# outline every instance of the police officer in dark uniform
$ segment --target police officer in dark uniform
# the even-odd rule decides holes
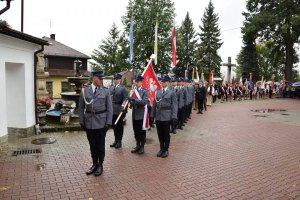
[[[144,130],[143,125],[145,108],[145,105],[147,109],[147,105],[149,97],[148,90],[142,87],[142,82],[144,78],[140,75],[138,75],[135,79],[135,89],[138,94],[138,96],[134,94],[130,97],[128,98],[130,103],[130,107],[132,108],[132,120],[135,138],[136,140],[136,145],[137,146],[132,149],[131,153],[135,153],[142,154],[144,153],[144,147],[146,140],[146,130]]]
[[[196,83],[195,96],[195,100],[197,101],[198,105],[198,110],[197,114],[203,114],[203,110],[204,100],[206,97],[206,89],[202,83]]]
[[[183,130],[184,122],[184,111],[185,97],[185,93],[183,87],[184,87],[183,84],[184,86],[183,80],[184,82],[183,78],[179,78],[178,81],[178,86],[177,90],[178,96],[177,95],[178,101],[178,124],[177,122],[178,126],[178,130],[179,129]]]
[[[175,123],[177,120],[177,114],[178,104],[176,95],[174,90],[169,89],[168,87],[170,83],[170,77],[166,75],[162,78],[162,89],[158,91],[157,91],[154,102],[153,109],[153,113],[152,113],[156,121],[156,124],[158,136],[160,144],[160,149],[158,153],[157,152],[157,157],[161,157],[165,158],[169,155],[170,133],[170,123]]]
[[[90,150],[93,164],[85,174],[89,175],[94,173],[95,176],[100,176],[103,171],[103,163],[105,155],[105,139],[106,133],[108,129],[112,123],[112,119],[113,111],[109,89],[103,87],[103,80],[104,74],[102,71],[92,72],[93,77],[92,80],[92,84],[82,89],[79,101],[78,111],[80,120],[80,124],[82,128],[86,131],[88,141],[90,146]]]
[[[178,85],[177,86],[178,82],[177,84],[178,78],[176,77],[172,77],[171,80],[171,86],[170,84],[169,89],[175,92],[177,100],[177,114],[178,112],[178,107],[179,103],[178,102],[179,98]],[[178,117],[177,115],[177,119],[176,123],[171,123],[171,133],[175,134],[177,133],[176,128],[177,130],[178,121]]]
[[[126,112],[121,109],[123,109],[122,104],[126,99],[128,96],[128,92],[126,88],[122,85],[120,84],[122,76],[123,75],[121,75],[117,73],[113,75],[114,80],[114,84],[110,89],[110,93],[112,98],[113,108],[113,120],[112,118],[115,140],[110,146],[110,147],[114,147],[117,149],[122,147],[122,141],[124,129],[123,124],[123,120],[126,116]],[[122,112],[122,114],[117,124],[115,124],[116,120],[121,112]]]

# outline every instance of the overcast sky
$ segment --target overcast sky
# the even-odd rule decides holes
[[[120,19],[125,13],[128,0],[86,0],[82,1],[66,0],[24,0],[24,32],[39,37],[48,36],[52,33],[56,33],[56,40],[84,53],[88,55],[95,49],[108,34],[108,32],[114,21],[120,29],[124,29]],[[227,57],[231,55],[233,63],[236,63],[236,56],[241,49],[242,43],[240,27],[242,26],[244,18],[241,13],[245,10],[246,0],[212,0],[215,7],[215,11],[219,17],[219,27],[221,30],[221,39],[224,42],[219,52],[224,63],[227,62]],[[188,11],[193,22],[195,30],[199,33],[199,26],[201,23],[201,19],[208,4],[209,0],[172,0],[175,4],[176,20],[176,25],[180,25]],[[11,2],[11,8],[0,16],[0,19],[6,20],[15,30],[21,30],[21,0],[15,0]],[[6,2],[0,1],[0,8],[5,7]]]

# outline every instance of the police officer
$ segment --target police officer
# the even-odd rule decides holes
[[[92,72],[92,84],[83,89],[80,96],[78,109],[79,113],[80,123],[81,127],[86,131],[88,141],[90,146],[90,150],[93,164],[86,173],[88,175],[93,174],[93,172],[95,176],[100,176],[103,171],[103,163],[105,155],[105,139],[106,133],[109,127],[112,123],[113,108],[112,107],[111,98],[109,90],[103,86],[103,79],[104,75],[103,71]]]
[[[177,100],[177,114],[178,112],[178,108],[179,102],[178,104],[179,96],[179,92],[177,84],[178,84],[177,81],[178,83],[178,78],[176,77],[172,77],[171,80],[171,85],[167,88],[175,92]],[[177,133],[176,129],[178,124],[178,117],[177,115],[177,119],[176,123],[171,123],[171,133],[175,134]]]
[[[148,90],[142,87],[142,82],[144,78],[140,75],[138,75],[135,79],[135,90],[138,94],[133,93],[132,97],[128,98],[130,103],[130,107],[132,108],[132,120],[135,138],[136,140],[136,145],[137,146],[132,149],[131,153],[135,153],[142,154],[144,153],[144,147],[146,140],[146,130],[144,130],[143,125],[145,108],[145,105],[147,109],[148,98],[149,98]]]
[[[178,107],[177,98],[174,90],[170,90],[168,87],[170,83],[170,77],[166,75],[162,77],[162,89],[158,91],[157,91],[154,102],[153,109],[153,116],[155,117],[156,121],[157,132],[160,144],[160,149],[158,153],[157,152],[157,157],[161,157],[165,158],[169,155],[170,133],[170,123],[175,123],[177,119],[177,109]]]
[[[198,103],[198,110],[197,114],[203,114],[203,112],[204,100],[206,97],[206,87],[200,83],[201,84],[197,83],[196,84],[195,95],[195,99]]]
[[[178,94],[178,129],[179,129],[183,130],[184,122],[184,112],[185,96],[184,88],[183,84],[184,86],[183,78],[179,78],[178,81],[178,92],[177,90]]]
[[[122,76],[123,75],[121,75],[117,73],[113,75],[114,81],[113,79],[114,84],[110,89],[110,93],[112,98],[113,108],[113,118],[112,118],[115,141],[109,146],[118,149],[122,147],[122,141],[124,129],[123,124],[123,119],[125,118],[126,114],[127,113],[123,110],[122,104],[126,99],[128,96],[128,92],[126,88],[122,85],[120,84]],[[121,112],[122,110],[122,114],[117,124],[115,124],[116,120]]]

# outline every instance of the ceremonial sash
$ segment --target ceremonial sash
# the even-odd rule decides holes
[[[148,130],[149,128],[149,118],[147,105],[144,106],[144,110],[143,125],[143,130]],[[135,88],[134,91],[133,96],[138,99],[141,100],[142,100],[142,99],[139,94],[137,90]]]

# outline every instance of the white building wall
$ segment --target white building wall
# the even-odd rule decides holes
[[[38,50],[41,46],[35,44],[0,34],[0,137],[7,134],[7,127],[18,128],[28,128],[35,125],[34,78],[34,52]],[[13,101],[12,97],[16,97]]]

